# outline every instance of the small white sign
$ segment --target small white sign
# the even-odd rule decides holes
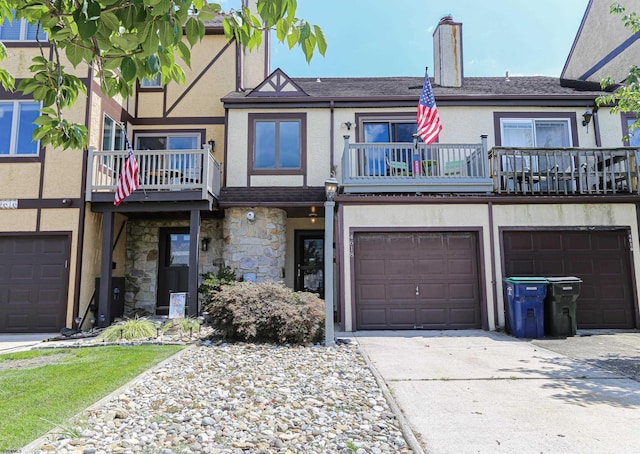
[[[169,314],[168,319],[180,318],[185,318],[186,300],[187,293],[170,293],[169,306],[170,304]]]
[[[15,200],[0,200],[0,209],[17,209],[18,207],[18,201],[17,199]]]

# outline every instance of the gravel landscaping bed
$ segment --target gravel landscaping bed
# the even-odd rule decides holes
[[[75,421],[49,435],[36,453],[233,453],[412,453],[402,434],[398,420],[390,408],[372,373],[355,345],[349,344],[333,347],[208,343],[191,348],[146,373],[118,395],[87,411]]]

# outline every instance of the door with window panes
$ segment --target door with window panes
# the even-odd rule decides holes
[[[413,136],[417,131],[417,126],[415,121],[403,120],[375,121],[363,121],[362,126],[364,143],[410,143],[414,140]],[[367,168],[366,171],[368,175],[384,175],[387,171],[387,162],[392,161],[405,162],[409,164],[412,158],[409,154],[412,150],[408,147],[405,149],[373,149],[367,150],[366,163]]]
[[[568,119],[547,119],[503,118],[500,125],[502,146],[506,147],[539,148],[548,148],[552,149],[567,148],[572,146],[570,123]],[[515,159],[503,157],[502,167],[508,172],[531,172],[543,174],[554,174],[558,172],[570,172],[576,168],[572,157],[551,151],[540,156],[532,156],[525,153],[521,156],[516,156]],[[545,181],[539,181],[540,190],[546,190],[549,182]],[[506,184],[514,184],[512,179]]]

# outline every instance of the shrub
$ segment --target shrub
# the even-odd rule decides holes
[[[220,291],[222,285],[234,284],[237,280],[236,271],[229,266],[223,265],[218,270],[216,273],[210,272],[201,274],[202,282],[198,289],[199,293],[205,300],[209,299],[212,295]]]
[[[220,291],[212,296],[205,308],[208,312],[207,319],[208,323],[226,338],[237,340],[300,344],[319,341],[323,337],[324,319],[324,302],[315,294],[304,292],[296,292],[279,284],[271,283],[256,283],[241,282],[232,286],[223,285]]]
[[[147,319],[135,317],[118,324],[111,325],[99,334],[98,339],[108,342],[116,342],[120,340],[132,340],[156,337],[157,331],[153,323]]]
[[[171,319],[163,325],[162,330],[163,334],[173,333],[180,334],[188,334],[197,333],[200,329],[201,324],[199,320],[194,318],[177,318],[175,319]]]

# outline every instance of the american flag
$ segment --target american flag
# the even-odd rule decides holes
[[[138,172],[139,170],[137,160],[133,154],[133,150],[123,129],[125,144],[128,150],[128,153],[123,165],[117,184],[114,202],[114,206],[119,206],[123,200],[139,187],[138,178]]]
[[[417,116],[417,133],[426,144],[431,144],[436,140],[442,128],[434,97],[428,75],[426,75],[423,88],[418,105]]]

